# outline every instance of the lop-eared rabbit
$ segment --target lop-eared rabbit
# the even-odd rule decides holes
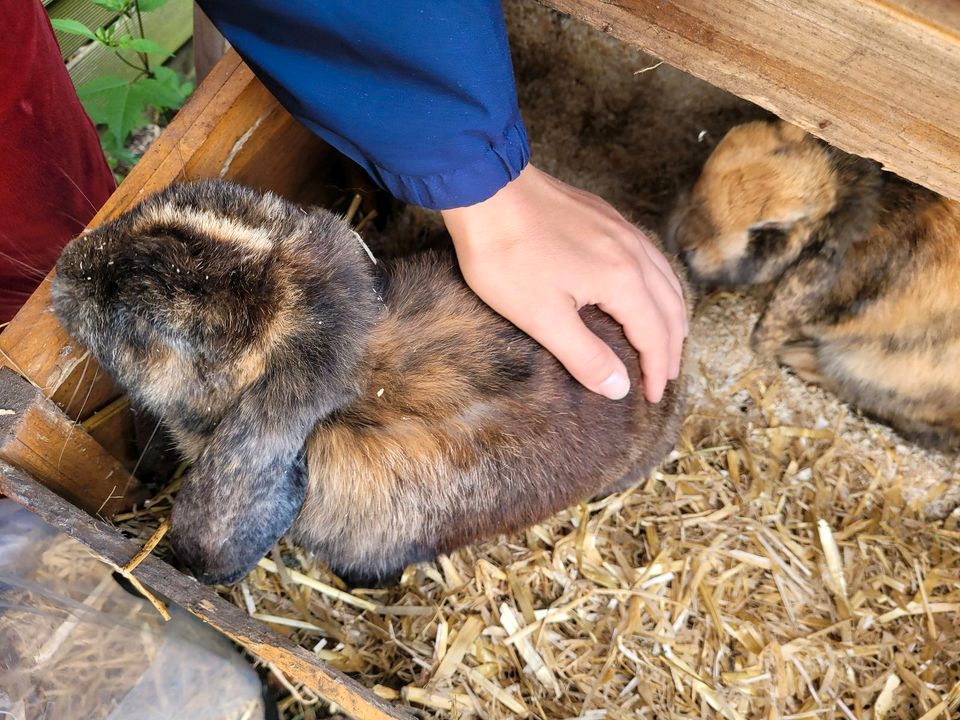
[[[175,550],[204,583],[227,583],[239,580],[282,534],[316,553],[351,584],[367,585],[392,579],[407,565],[494,535],[523,528],[585,498],[622,488],[649,472],[673,446],[682,420],[682,381],[671,382],[658,405],[643,400],[637,357],[616,323],[593,307],[581,311],[588,325],[625,359],[635,389],[622,401],[609,401],[582,388],[547,351],[483,304],[465,285],[450,254],[422,254],[375,266],[346,221],[324,210],[305,211],[275,196],[221,181],[173,185],[121,216],[73,240],[59,259],[53,290],[55,312],[68,331],[91,351],[139,406],[164,419],[191,467],[175,500],[171,534]]]

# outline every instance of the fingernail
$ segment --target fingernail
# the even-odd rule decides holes
[[[598,390],[602,395],[612,400],[617,400],[621,399],[627,395],[630,389],[630,381],[626,374],[620,370],[616,370],[604,381],[599,385]]]

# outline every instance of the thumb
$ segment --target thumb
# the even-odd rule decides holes
[[[534,331],[527,331],[530,335],[554,355],[573,377],[588,389],[616,401],[626,396],[630,389],[630,380],[624,365],[611,348],[586,327],[578,313],[572,307],[556,314]]]

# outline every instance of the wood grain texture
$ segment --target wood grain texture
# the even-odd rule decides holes
[[[846,151],[878,160],[888,169],[954,199],[960,198],[960,11],[948,0],[540,0],[546,4],[585,21],[688,72],[762,106]]]
[[[91,514],[107,518],[148,497],[140,483],[129,474],[121,463],[93,439],[82,427],[78,426],[36,388],[13,371],[3,367],[0,371],[0,458],[27,471],[61,496]]]
[[[168,598],[232,639],[265,661],[273,664],[295,681],[302,683],[358,720],[410,720],[410,716],[385,702],[350,678],[330,667],[302,648],[258,622],[208,588],[183,575],[156,557],[148,556],[131,573],[150,588]],[[77,540],[113,564],[122,567],[137,554],[139,547],[108,525],[87,516],[62,498],[53,493],[27,473],[0,460],[0,492],[32,511],[49,524]]]
[[[222,57],[229,46],[225,38],[217,29],[199,6],[195,4],[194,9],[193,32],[193,49],[195,74],[198,83],[202,82],[210,71]]]

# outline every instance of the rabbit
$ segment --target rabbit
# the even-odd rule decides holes
[[[175,552],[204,584],[229,584],[243,577],[283,534],[315,554],[352,586],[390,583],[407,566],[497,534],[522,529],[580,500],[628,487],[647,474],[673,447],[683,419],[683,378],[670,382],[660,403],[647,403],[639,388],[620,401],[610,401],[581,387],[547,351],[480,301],[463,282],[451,253],[427,253],[375,265],[346,221],[324,210],[303,210],[274,195],[216,180],[172,185],[121,216],[71,241],[59,258],[52,290],[54,311],[66,330],[87,348],[138,405],[166,421],[181,453],[192,463],[173,506],[171,537]],[[581,316],[626,361],[634,388],[640,387],[638,357],[613,319],[589,306]]]
[[[881,170],[877,163],[841,152],[785,122],[751,122],[731,129],[710,155],[691,191],[678,201],[665,240],[687,266],[691,282],[703,288],[770,288],[764,309],[750,336],[753,349],[780,362],[806,381],[819,384],[917,444],[950,452],[960,446],[960,204]]]

